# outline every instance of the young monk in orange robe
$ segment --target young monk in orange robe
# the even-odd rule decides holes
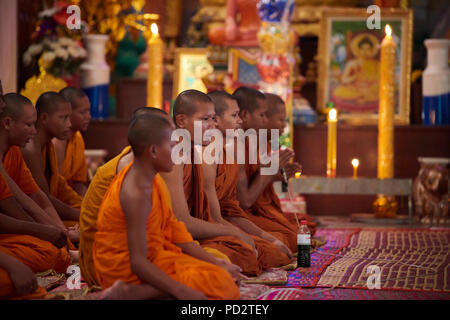
[[[25,161],[39,187],[43,190],[51,201],[63,221],[72,221],[67,224],[76,224],[79,219],[79,208],[81,207],[82,197],[69,186],[66,179],[59,172],[57,158],[53,143],[50,141],[54,138],[65,139],[70,132],[70,125],[71,105],[61,95],[55,92],[47,92],[42,94],[36,102],[37,118],[36,126],[37,134],[33,140],[31,141],[21,150]]]
[[[214,248],[227,255],[232,263],[241,267],[243,273],[247,275],[256,275],[260,273],[261,269],[258,263],[253,239],[240,229],[228,224],[220,223],[220,212],[211,212],[204,183],[202,165],[192,163],[183,163],[175,166],[171,172],[161,174],[167,184],[173,200],[173,208],[177,218],[183,221],[188,229],[203,246]],[[194,121],[200,121],[203,131],[215,127],[214,119],[215,115],[214,106],[208,95],[196,90],[186,90],[179,95],[174,104],[173,117],[177,128],[186,129],[190,136],[185,138],[189,144],[194,143]],[[199,144],[207,145],[210,141],[200,141]],[[191,150],[191,161],[194,156],[195,148]],[[185,198],[178,196],[184,192]]]
[[[48,198],[35,182],[21,154],[19,147],[23,147],[33,138],[36,133],[34,125],[36,118],[36,111],[34,107],[28,99],[20,95],[13,93],[4,96],[6,106],[0,116],[0,155],[3,160],[0,164],[0,176],[8,185],[8,193],[10,190],[15,197],[4,197],[5,199],[0,201],[0,208],[6,214],[21,220],[32,221],[56,227],[62,232],[66,233],[71,240],[78,241],[79,237],[79,233],[75,230],[66,228],[57,213],[55,209]]]
[[[282,212],[280,201],[273,188],[273,182],[284,180],[280,170],[277,175],[267,176],[260,175],[260,164],[251,164],[247,163],[245,166],[245,172],[241,172],[240,181],[238,185],[238,198],[242,207],[249,213],[249,219],[262,228],[282,240],[293,252],[297,252],[297,237],[298,227],[295,218],[292,214],[286,215]],[[251,88],[243,87],[235,91],[235,95],[239,103],[240,110],[243,120],[243,127],[245,130],[252,129],[267,129],[268,135],[268,150],[270,153],[271,130],[278,130],[280,136],[286,125],[286,110],[284,102],[279,96],[272,94],[265,94],[265,103],[261,93]],[[297,162],[289,162],[295,155],[292,149],[287,149],[279,151],[279,168],[285,170],[287,179],[293,178],[295,172],[303,170]],[[255,116],[264,104],[267,106],[266,121],[259,124]],[[298,220],[307,220],[311,233],[314,234],[316,225],[308,215],[302,214],[297,214]]]
[[[216,165],[215,164],[209,165],[203,164],[205,175],[205,179],[214,182],[215,192],[208,191],[208,199],[213,210],[220,210],[223,217],[223,223],[229,223],[237,226],[249,234],[254,239],[258,255],[259,264],[262,269],[266,269],[272,267],[277,267],[288,264],[292,258],[292,254],[288,248],[279,240],[254,224],[248,219],[247,215],[239,205],[236,192],[236,185],[238,181],[239,167],[235,159],[234,164],[225,163]],[[234,130],[240,128],[242,122],[238,116],[239,110],[236,100],[232,96],[225,92],[214,92],[209,95],[212,99],[219,115],[217,118],[217,127],[222,133],[223,137],[226,137],[226,130]],[[222,103],[226,104],[226,108],[230,110],[229,117],[224,117],[224,109]],[[226,162],[226,147],[224,147],[223,161]]]
[[[80,262],[81,272],[83,277],[89,285],[99,285],[96,275],[92,254],[92,247],[97,227],[98,211],[104,196],[113,179],[115,178],[118,172],[134,160],[134,157],[130,146],[126,146],[119,155],[109,161],[98,169],[90,184],[87,192],[83,200],[80,216]],[[148,107],[139,108],[133,113],[132,120],[142,114],[159,115],[170,119],[167,113],[160,109]],[[209,247],[202,244],[203,249],[217,258],[228,259],[228,257],[212,247],[214,246]],[[181,221],[185,222],[183,216],[178,216],[176,211],[175,216]],[[172,205],[170,194],[167,193],[167,202]],[[187,227],[189,231],[192,227],[192,223],[187,222]],[[195,237],[196,233],[191,233]]]
[[[239,278],[239,272],[229,264],[216,259],[205,252],[195,243],[183,224],[175,218],[166,200],[165,182],[156,174],[160,171],[170,171],[173,166],[171,152],[174,145],[170,140],[174,125],[165,118],[146,115],[142,115],[134,120],[129,128],[128,139],[133,149],[134,161],[122,170],[114,180],[107,192],[100,208],[94,244],[94,260],[97,276],[103,288],[111,288],[105,292],[104,298],[116,298],[147,299],[159,297],[174,297],[180,299],[239,299],[239,291],[231,276]]]
[[[72,108],[71,121],[71,130],[68,138],[63,140],[56,139],[52,139],[58,159],[58,167],[62,176],[66,179],[68,183],[76,192],[82,196],[86,193],[87,187],[87,165],[85,155],[85,145],[81,132],[86,132],[91,118],[90,113],[90,103],[88,97],[82,90],[72,87],[67,87],[60,91],[66,100],[70,102]]]

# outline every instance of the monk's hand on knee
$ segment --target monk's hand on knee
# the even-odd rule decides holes
[[[278,239],[277,239],[272,242],[276,247],[287,255],[289,259],[292,259],[293,257],[293,255],[291,251],[283,242]]]
[[[13,270],[8,270],[9,275],[13,284],[17,295],[23,295],[34,292],[38,287],[37,279],[35,275],[29,267],[18,261],[18,263],[11,269]]]
[[[67,244],[67,235],[65,230],[51,226],[45,226],[47,225],[41,227],[43,229],[39,238],[46,241],[50,242],[55,246],[58,248],[61,248]]]
[[[242,279],[247,278],[241,273],[242,271],[242,269],[237,265],[231,263],[224,260],[220,260],[222,261],[219,261],[218,266],[219,266],[226,270],[231,276],[235,282],[239,283]]]

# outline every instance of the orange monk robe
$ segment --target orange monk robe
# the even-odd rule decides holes
[[[192,237],[183,223],[177,220],[166,200],[167,188],[162,178],[157,174],[153,180],[152,208],[147,220],[147,259],[173,279],[191,288],[202,292],[211,299],[239,299],[239,290],[230,274],[220,267],[194,258],[184,254],[176,244],[180,243],[193,242]],[[98,230],[96,234],[93,249],[94,261],[98,279],[103,289],[110,287],[116,280],[120,279],[128,283],[137,284],[143,283],[131,270],[129,251],[127,240],[126,220],[120,202],[120,192],[124,178],[130,169],[131,163],[119,173],[112,183],[105,196],[99,211],[97,226]]]
[[[49,242],[27,235],[0,234],[0,252],[13,256],[27,266],[34,272],[43,272],[52,269],[59,273],[65,273],[71,262],[70,256],[65,248],[57,248]],[[5,270],[0,269],[0,297],[14,298],[14,293],[13,286],[11,281]],[[21,297],[26,299],[39,298],[46,294],[41,287],[40,289],[32,294]]]
[[[72,188],[75,182],[87,183],[87,165],[85,155],[85,146],[83,138],[81,133],[78,131],[68,140],[67,144],[65,157],[62,163],[61,174],[67,181],[67,182]]]
[[[96,173],[91,182],[82,202],[80,217],[80,233],[79,256],[79,262],[83,278],[90,286],[99,284],[95,270],[92,251],[95,233],[97,232],[97,226],[98,212],[104,196],[111,183],[116,176],[117,169],[120,159],[131,151],[131,146],[126,146],[121,153],[97,169]],[[212,254],[217,258],[228,259],[227,256],[212,248],[202,247],[208,252]],[[166,197],[168,205],[171,207],[171,199],[168,191]]]
[[[200,242],[202,246],[206,246],[217,249],[227,255],[232,263],[241,267],[243,273],[249,275],[259,275],[261,271],[256,255],[252,248],[244,242],[237,238],[232,236],[220,236],[201,240]],[[214,222],[210,214],[210,209],[208,200],[204,190],[204,180],[201,165],[184,164],[184,187],[185,195],[190,213],[193,217],[210,222]]]
[[[82,200],[82,197],[70,187],[66,179],[59,173],[58,169],[58,165],[56,152],[53,144],[54,143],[50,142],[43,147],[42,152],[43,169],[45,173],[50,190],[50,194],[63,202],[76,209],[80,209]]]
[[[128,146],[123,149],[121,153],[102,166],[98,168],[89,186],[82,202],[80,214],[80,233],[79,256],[79,262],[82,275],[84,279],[90,286],[99,284],[95,271],[92,249],[95,234],[97,231],[97,226],[98,212],[104,196],[111,183],[116,176],[117,167],[120,159],[131,151],[131,147]]]
[[[224,217],[242,217],[248,219],[248,215],[240,206],[236,196],[237,190],[236,186],[238,181],[239,169],[238,164],[218,164],[217,171],[216,181],[215,185],[218,199],[220,204],[221,212]],[[290,260],[286,254],[282,252],[273,244],[268,241],[256,236],[251,235],[255,243],[256,248],[258,252],[258,260],[259,264],[263,270],[269,268],[282,266],[290,263]]]
[[[3,164],[6,171],[9,176],[18,186],[25,194],[30,195],[40,190],[25,162],[19,147],[13,146],[8,149],[3,159]]]

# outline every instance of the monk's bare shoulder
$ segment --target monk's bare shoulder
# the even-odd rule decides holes
[[[133,152],[130,151],[130,152],[119,159],[116,171],[116,173],[118,173],[129,164],[133,161],[134,161],[134,156]]]

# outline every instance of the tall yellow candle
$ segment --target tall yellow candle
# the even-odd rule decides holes
[[[378,179],[394,178],[394,130],[395,86],[395,71],[396,49],[396,45],[391,35],[392,31],[389,25],[386,25],[385,31],[386,35],[381,44],[380,81],[379,103],[378,124]]]
[[[151,35],[148,40],[147,44],[148,60],[148,67],[147,90],[147,106],[150,107],[162,108],[162,97],[163,91],[162,87],[163,77],[163,42],[160,37],[158,31],[158,27],[156,23],[152,23],[151,28]]]
[[[327,160],[327,177],[336,177],[336,166],[337,144],[337,114],[336,109],[331,109],[328,114],[328,137]]]

